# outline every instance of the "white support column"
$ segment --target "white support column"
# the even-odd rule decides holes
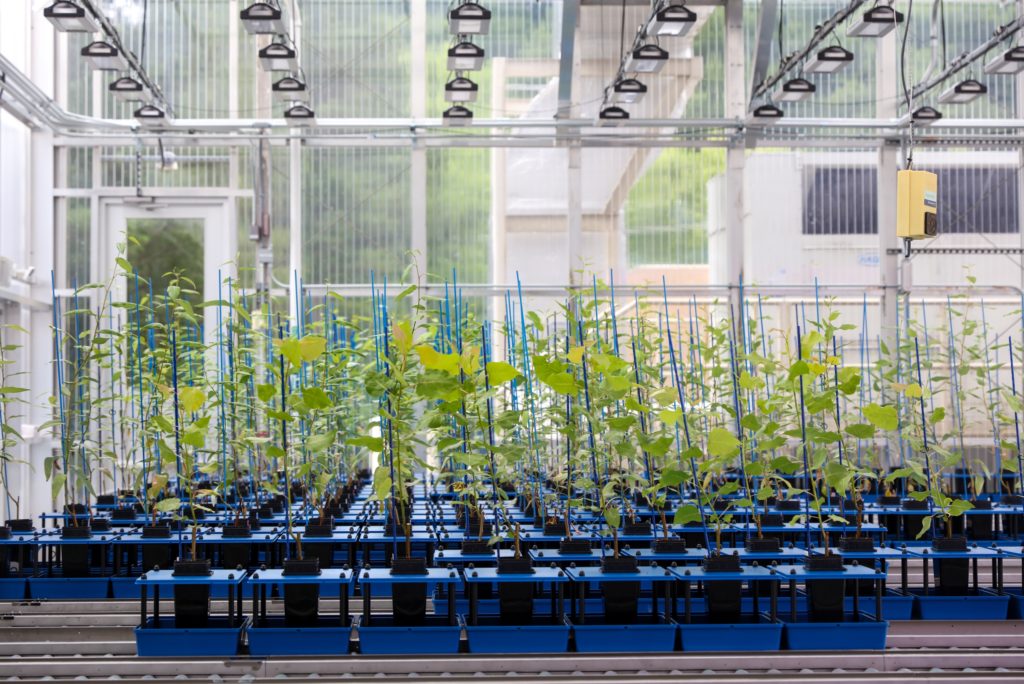
[[[507,152],[505,148],[496,147],[490,149],[491,161],[491,214],[490,218],[491,250],[491,260],[490,269],[492,282],[498,284],[508,284],[507,253]],[[507,104],[506,100],[507,60],[503,57],[492,59],[492,85],[491,104],[492,112],[497,116],[504,116]]]
[[[35,516],[50,508],[51,501],[48,482],[43,479],[44,459],[54,453],[55,442],[49,433],[32,435],[34,428],[52,419],[46,399],[53,394],[53,343],[51,338],[52,308],[27,309],[22,308],[22,324],[30,333],[24,341],[23,360],[29,392],[19,428],[28,434],[19,457],[24,462],[18,465],[22,502],[21,517]],[[31,298],[43,302],[51,302],[50,274],[54,266],[54,157],[53,136],[45,130],[33,130],[31,137],[31,153],[28,172],[30,181],[29,221],[27,227],[27,263],[35,267],[35,277],[31,289]],[[55,32],[39,11],[31,13],[31,68],[29,72],[33,81],[47,93],[54,93],[54,76]]]
[[[878,153],[877,190],[877,213],[879,262],[879,284],[884,287],[880,306],[880,331],[884,338],[893,335],[896,327],[898,302],[897,293],[900,277],[899,256],[887,252],[900,246],[895,227],[897,171],[901,163],[899,145],[882,143]],[[898,29],[876,40],[876,117],[894,118],[898,115],[899,105],[896,96],[898,91],[897,56],[897,37],[903,29]]]
[[[570,143],[568,150],[567,197],[567,230],[568,254],[566,282],[572,284],[578,284],[581,280],[582,275],[580,271],[585,265],[581,258],[583,253],[582,216],[582,182],[581,161],[582,151],[578,138]]]
[[[725,226],[726,240],[725,271],[728,285],[736,287],[743,277],[745,253],[744,219],[745,215],[744,192],[744,182],[746,153],[744,140],[738,135],[727,150],[726,163],[726,189]],[[747,112],[743,18],[743,0],[727,0],[725,10],[725,49],[727,62],[725,75],[726,95],[725,112],[727,118],[744,118]],[[731,300],[737,310],[739,290],[735,289]]]
[[[412,146],[410,164],[410,227],[411,233],[410,245],[413,257],[417,263],[420,274],[425,277],[428,268],[427,247],[427,150],[420,140],[416,140]],[[410,85],[410,113],[413,119],[425,119],[427,114],[426,109],[426,20],[426,2],[412,2],[410,6],[410,48],[411,52]]]
[[[303,246],[302,213],[302,140],[295,138],[290,141],[289,148],[289,261],[288,282],[290,283],[289,306],[290,317],[293,322],[297,321],[299,312],[296,297],[302,281],[302,250]]]

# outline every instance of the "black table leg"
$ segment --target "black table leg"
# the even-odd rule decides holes
[[[797,621],[797,584],[795,579],[791,579],[789,582],[790,604],[790,615],[792,623]]]
[[[688,580],[683,580],[684,606],[684,621],[686,624],[690,624],[692,620],[692,591],[691,582]]]
[[[260,620],[259,599],[260,588],[262,585],[253,584],[252,589],[252,612],[254,624],[263,624]]]
[[[234,618],[235,608],[235,589],[234,585],[228,586],[228,623],[231,628],[235,626]]]
[[[469,583],[469,612],[470,624],[474,626],[478,624],[478,583]]]
[[[772,623],[777,622],[778,616],[778,592],[779,586],[777,581],[770,581],[770,619]]]
[[[859,588],[860,582],[857,580],[853,580],[853,613],[854,621],[859,621],[860,617],[859,604]]]
[[[339,615],[341,626],[346,627],[349,622],[349,608],[348,603],[349,599],[348,592],[348,585],[346,582],[342,582],[340,586],[339,603]]]
[[[929,593],[929,562],[926,556],[923,560],[923,593],[926,597]]]
[[[154,626],[159,628],[160,618],[160,585],[154,585],[154,594],[153,598],[154,612]]]
[[[447,586],[447,604],[449,625],[454,626],[456,623],[456,600],[455,587],[454,583],[449,583]]]
[[[883,578],[876,582],[875,611],[876,621],[883,621],[882,610],[882,599],[885,586],[885,579]]]
[[[142,585],[140,589],[140,628],[146,628],[147,610],[148,589],[146,585]]]
[[[580,591],[579,620],[579,624],[585,624],[585,602],[586,582],[580,582]]]
[[[369,584],[362,584],[363,594],[363,620],[362,624],[369,627],[371,618],[371,590]]]

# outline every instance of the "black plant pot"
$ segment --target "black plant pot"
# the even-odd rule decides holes
[[[970,562],[968,558],[947,558],[933,561],[938,579],[937,583],[939,594],[957,596],[967,595],[969,591]],[[966,538],[961,536],[939,537],[932,540],[932,547],[935,551],[946,552],[966,552],[968,548]]]
[[[481,540],[464,540],[461,544],[461,549],[463,554],[485,555],[493,555],[493,548],[489,545],[487,541]]]
[[[90,575],[90,563],[92,556],[90,547],[85,544],[65,544],[60,547],[62,573],[66,577],[86,577]],[[69,526],[61,528],[61,539],[89,539],[93,532],[87,524],[79,526]]]
[[[636,522],[626,523],[623,528],[622,534],[630,536],[648,536],[652,534],[652,529],[651,522]]]
[[[96,496],[96,505],[114,505],[116,502],[116,496],[112,494],[102,494]]]
[[[170,542],[172,530],[166,525],[144,526],[141,535],[144,539],[168,539],[168,544],[147,543],[142,545],[142,567],[143,571],[151,570],[155,567],[166,569],[170,566],[174,557],[174,549]]]
[[[533,616],[534,584],[526,582],[499,582],[498,587],[499,609],[500,623],[511,625],[531,624]],[[526,555],[520,558],[508,557],[499,558],[497,570],[497,574],[530,574],[534,572],[531,559]]]
[[[392,585],[393,620],[396,625],[410,626],[421,625],[425,622],[426,612],[426,583],[397,583]],[[426,559],[421,557],[392,558],[391,575],[427,575]]]
[[[923,515],[903,515],[902,520],[904,537],[907,539],[916,539],[922,528]],[[928,500],[919,501],[912,499],[904,499],[901,503],[902,510],[928,510]]]
[[[659,538],[655,540],[653,551],[656,554],[681,554],[686,553],[687,547],[686,540],[678,537],[673,537],[669,538]]]
[[[286,498],[280,495],[276,495],[272,500],[270,504],[272,510],[275,514],[284,512],[286,505]]]
[[[715,623],[736,623],[740,621],[742,605],[742,582],[738,580],[734,581],[707,581],[704,587],[709,621]],[[703,563],[703,567],[706,572],[739,572],[741,568],[739,556],[735,555],[718,554],[707,557]]]
[[[802,510],[802,501],[798,499],[787,499],[783,500],[777,501],[774,507],[777,511],[785,511],[787,512],[794,511],[798,512]]]
[[[969,516],[960,516],[970,521],[970,533],[973,539],[978,540],[992,540],[994,537],[993,515],[989,514],[981,514]],[[976,510],[992,510],[992,501],[987,499],[980,500],[971,500]]]
[[[838,547],[841,551],[848,552],[857,552],[868,553],[873,552],[875,548],[873,539],[867,536],[861,537],[848,537],[844,536],[839,539]]]
[[[316,559],[320,568],[328,568],[333,567],[334,544],[330,543],[303,543],[304,557]],[[305,527],[304,539],[317,539],[332,538],[334,531],[333,524],[322,524],[314,523],[312,519]]]
[[[1014,514],[1005,514],[1001,516],[1002,519],[1001,524],[1003,532],[1012,539],[1018,539],[1022,531],[1024,531],[1024,513],[1016,513]],[[1023,499],[1020,495],[1014,494],[1004,494],[1000,500],[1001,504],[1012,507],[1021,508]]]
[[[34,527],[32,519],[12,519],[7,521],[7,524],[10,530],[14,532],[23,532],[21,533],[29,532],[29,533],[34,531]]]
[[[634,624],[637,619],[640,582],[609,582],[601,584],[601,589],[604,600],[605,621],[614,624]],[[602,569],[604,573],[629,574],[639,573],[636,557],[619,556],[602,558]]]
[[[769,536],[759,538],[752,537],[745,539],[744,545],[746,550],[751,553],[777,553],[780,549],[780,542],[778,538]]]
[[[545,536],[559,536],[565,534],[565,526],[564,522],[560,521],[555,523],[545,523],[543,528]]]
[[[318,621],[319,593],[319,585],[314,583],[306,584],[297,584],[285,583],[284,588],[284,602],[285,624],[295,627],[315,626]],[[318,558],[310,558],[285,560],[283,564],[283,576],[317,576],[321,574]]]
[[[268,520],[274,518],[274,510],[272,505],[264,505],[259,507],[257,514],[260,519]]]
[[[811,621],[842,621],[844,612],[845,580],[809,580],[805,583],[808,597],[808,613]],[[805,564],[808,572],[837,572],[843,570],[843,561],[841,556],[837,554],[831,554],[826,556],[818,555],[808,557]]]
[[[244,543],[229,543],[220,545],[220,553],[221,567],[228,569],[240,567],[248,569],[253,563],[253,545]],[[252,538],[252,530],[246,525],[225,525],[222,529],[223,538]]]
[[[175,627],[180,628],[203,628],[209,625],[209,611],[210,589],[209,585],[176,585],[174,591]],[[186,576],[191,577],[211,575],[211,568],[209,559],[199,560],[179,560],[174,563],[174,576]]]
[[[899,506],[901,503],[901,497],[897,496],[889,496],[884,495],[876,497],[876,504],[880,506],[886,506],[890,507]]]
[[[110,516],[112,521],[133,521],[136,517],[136,510],[132,507],[125,508],[119,508],[112,510]]]
[[[588,540],[563,538],[559,543],[559,550],[561,554],[568,555],[583,555],[592,553],[590,542]]]

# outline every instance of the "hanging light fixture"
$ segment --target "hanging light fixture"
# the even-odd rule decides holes
[[[458,75],[457,77],[447,82],[445,86],[445,100],[452,103],[475,102],[478,94],[478,85],[470,79]]]
[[[640,81],[634,78],[623,78],[619,77],[615,82],[613,86],[613,96],[612,100],[614,103],[629,104],[633,104],[639,102],[646,94],[648,90],[647,86]]]
[[[894,29],[896,25],[903,22],[905,16],[890,5],[877,5],[861,15],[860,19],[848,29],[847,35],[853,37],[880,37],[886,35]]]
[[[1008,50],[999,54],[990,61],[984,67],[985,74],[993,74],[1010,75],[1019,73],[1024,70],[1024,46],[1016,46]]]
[[[454,72],[461,71],[476,71],[482,69],[485,54],[485,50],[471,42],[466,41],[462,41],[451,47],[447,53],[447,69]]]
[[[290,75],[282,78],[272,84],[272,89],[275,99],[286,102],[308,102],[309,96],[306,83],[299,78]]]
[[[274,41],[258,51],[261,67],[266,71],[296,71],[298,67],[295,50],[283,43]]]
[[[144,85],[136,79],[128,76],[124,76],[117,79],[108,85],[108,91],[117,99],[123,101],[144,101],[148,99],[148,94]]]
[[[797,77],[789,80],[782,84],[772,95],[773,100],[785,102],[795,102],[804,100],[808,98],[817,91],[815,84],[804,78]]]
[[[315,112],[309,107],[303,104],[295,104],[284,112],[285,119],[289,126],[308,126],[315,123]]]
[[[912,124],[916,126],[929,126],[942,118],[942,114],[934,108],[926,105],[919,108],[910,113],[903,116],[900,120],[901,125]]]
[[[449,30],[452,35],[484,35],[488,33],[491,16],[491,12],[481,5],[475,2],[467,2],[452,9],[449,13]]]
[[[663,68],[669,57],[669,53],[656,44],[648,43],[634,48],[630,53],[623,68],[625,73],[657,73]]]
[[[158,126],[167,123],[167,118],[165,112],[157,106],[149,104],[145,104],[134,111],[133,115],[135,119],[145,126]]]
[[[695,24],[698,16],[677,0],[669,0],[653,15],[646,29],[647,35],[668,36],[684,36]]]
[[[974,79],[967,79],[952,86],[943,92],[938,98],[938,102],[944,104],[963,104],[971,102],[975,100],[988,92],[987,86],[983,83]]]
[[[43,10],[44,17],[51,22],[56,29],[63,32],[74,32],[95,33],[100,31],[100,27],[94,18],[79,3],[69,0],[58,0]]]
[[[443,125],[448,126],[455,126],[466,125],[472,122],[473,114],[471,110],[461,105],[454,105],[443,112],[442,119]]]
[[[753,117],[763,122],[767,122],[769,123],[777,120],[783,118],[784,112],[778,107],[769,103],[758,106],[753,112]]]
[[[844,67],[853,61],[854,57],[853,53],[838,45],[832,45],[820,51],[809,61],[804,66],[803,71],[806,73],[833,73]]]
[[[599,115],[599,119],[602,125],[617,125],[631,118],[627,110],[615,105],[609,105],[601,108]]]
[[[240,18],[247,33],[254,35],[263,35],[267,34],[278,35],[286,33],[281,10],[267,2],[255,2],[240,12]]]
[[[124,56],[118,48],[104,41],[95,41],[82,48],[80,52],[81,56],[86,59],[95,70],[127,71],[129,66]]]

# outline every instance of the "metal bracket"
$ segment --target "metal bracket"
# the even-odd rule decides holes
[[[1024,248],[1016,247],[924,247],[912,249],[911,254],[957,255],[1019,255],[1024,253]],[[890,255],[899,255],[904,253],[903,248],[889,248],[885,252]]]

